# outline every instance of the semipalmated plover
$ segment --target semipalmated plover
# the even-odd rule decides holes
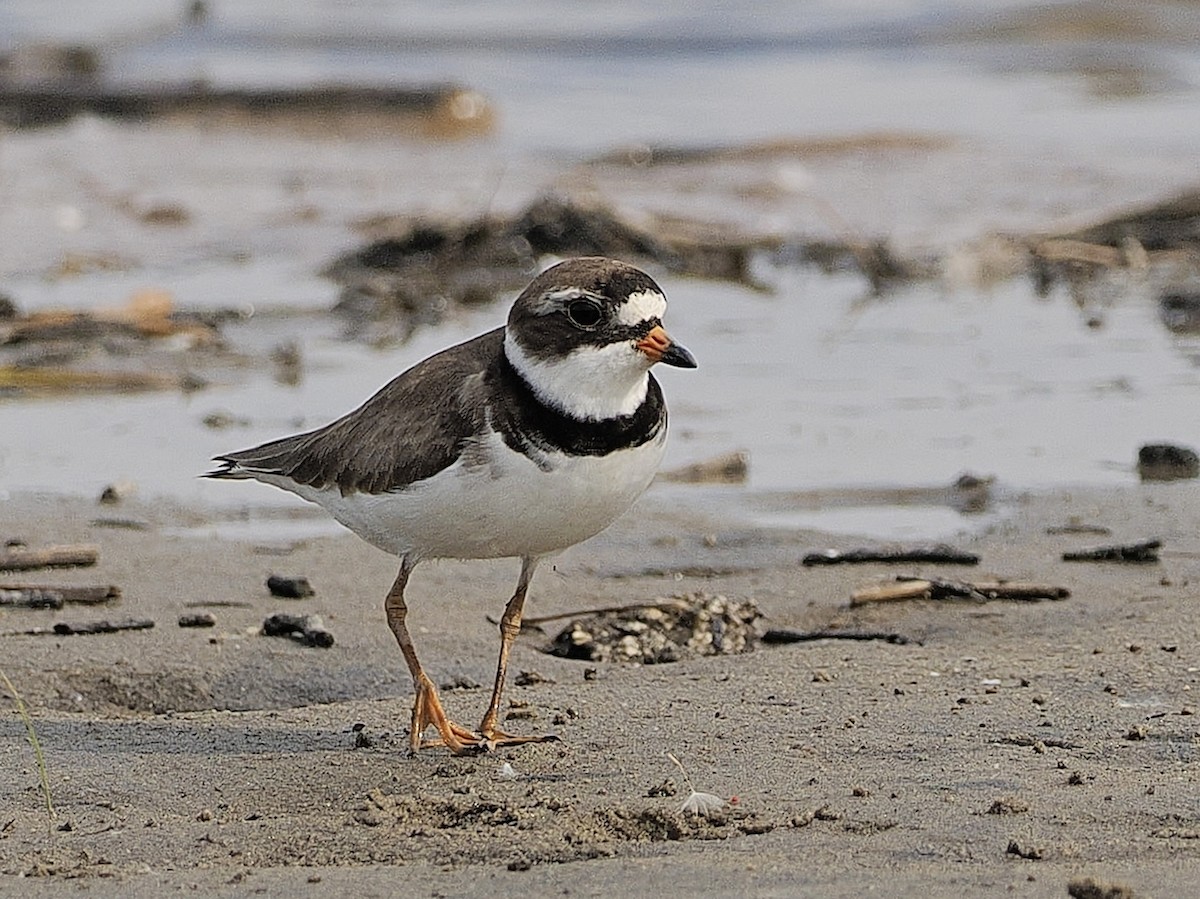
[[[215,478],[254,479],[283,488],[325,508],[338,521],[378,548],[400,557],[400,570],[384,602],[387,619],[413,676],[415,691],[410,746],[444,745],[456,753],[551,738],[507,735],[496,726],[510,649],[519,631],[526,592],[538,562],[598,533],[624,512],[649,485],[664,454],[668,416],[660,388],[649,369],[657,363],[693,369],[695,358],[670,338],[660,322],[667,306],[663,292],[647,273],[607,258],[577,258],[560,263],[539,274],[517,298],[504,326],[431,356],[395,378],[358,409],[324,427],[215,458],[222,466],[206,475]],[[502,618],[500,654],[490,703],[479,727],[473,731],[449,720],[434,686],[420,665],[406,623],[405,586],[417,562],[430,558],[484,559],[519,556],[522,570]],[[439,737],[422,744],[423,733],[432,724]]]

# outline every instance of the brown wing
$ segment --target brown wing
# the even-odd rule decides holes
[[[502,355],[503,337],[502,327],[431,357],[396,377],[356,410],[317,430],[265,443],[257,447],[216,457],[225,466],[205,475],[211,477],[244,478],[266,473],[282,475],[315,488],[335,485],[345,494],[356,492],[375,494],[396,490],[429,477],[453,464],[484,425],[482,373]]]

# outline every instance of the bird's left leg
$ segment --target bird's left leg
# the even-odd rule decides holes
[[[520,575],[515,592],[509,601],[500,622],[501,642],[495,681],[489,706],[479,727],[479,732],[486,744],[495,746],[558,740],[557,736],[514,736],[499,730],[497,724],[511,646],[520,631],[524,603],[530,582],[541,557],[523,557]]]
[[[397,577],[385,600],[385,611],[389,625],[400,647],[413,678],[415,695],[410,736],[410,752],[415,754],[422,745],[445,745],[455,755],[482,749],[479,736],[450,720],[445,713],[433,683],[425,673],[419,661],[406,623],[407,611],[404,594],[408,579],[417,562],[404,556]],[[435,727],[439,734],[439,740],[422,743],[422,735],[429,726]]]

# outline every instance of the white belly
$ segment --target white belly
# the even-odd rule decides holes
[[[264,476],[263,480],[289,490],[325,508],[333,517],[369,542],[389,553],[424,558],[491,558],[547,554],[560,551],[598,533],[619,516],[644,492],[655,475],[665,450],[666,428],[656,438],[638,447],[599,457],[550,454],[540,457],[544,467],[509,449],[497,435],[467,461],[461,459],[443,472],[402,491],[379,495],[351,494],[343,497],[336,487],[317,490]]]

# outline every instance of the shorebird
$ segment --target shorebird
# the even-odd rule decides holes
[[[498,718],[511,646],[519,631],[527,591],[538,563],[605,529],[647,489],[666,449],[667,413],[661,390],[650,370],[656,363],[694,369],[694,356],[670,338],[661,323],[667,304],[661,288],[643,271],[610,258],[588,257],[564,261],[539,274],[515,300],[504,326],[433,355],[396,377],[356,410],[323,427],[215,458],[221,465],[206,477],[256,480],[285,489],[325,508],[335,519],[373,545],[400,558],[399,571],[384,603],[386,617],[415,683],[409,748],[440,745],[457,754],[556,737],[511,735],[499,729]],[[486,559],[506,557],[521,559],[519,580],[501,618],[499,659],[489,705],[478,728],[463,727],[447,717],[436,688],[420,664],[406,621],[405,588],[416,564],[430,558]],[[430,726],[438,737],[422,739]]]

